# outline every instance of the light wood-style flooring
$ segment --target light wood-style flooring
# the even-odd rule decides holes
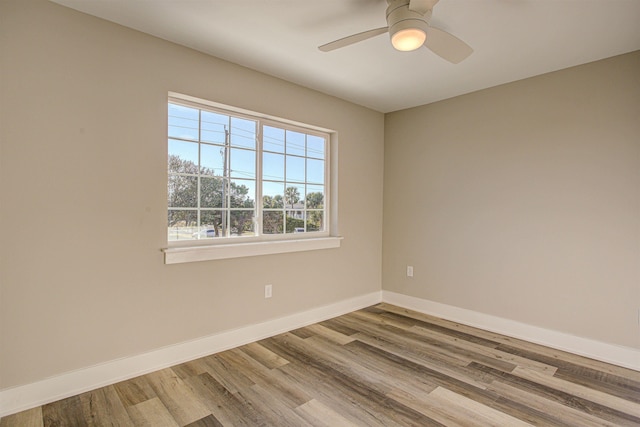
[[[527,426],[640,426],[640,373],[384,304],[375,306],[243,346],[82,394],[3,418],[0,427],[21,426],[296,426]]]

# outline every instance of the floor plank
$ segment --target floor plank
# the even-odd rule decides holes
[[[44,427],[42,412],[42,407],[37,407],[5,417],[0,420],[0,427]]]
[[[332,427],[336,426],[347,427],[356,427],[358,424],[353,423],[341,415],[331,408],[316,400],[312,399],[296,409],[296,412],[310,425],[322,427]]]
[[[267,426],[530,426],[640,426],[640,372],[616,366],[387,304],[374,306],[242,346],[5,417],[0,420],[0,427],[97,426],[117,425],[174,427]]]
[[[531,424],[520,420],[512,416],[496,410],[488,406],[453,392],[443,387],[439,387],[432,392],[427,400],[429,405],[440,408],[465,426],[501,426],[522,427],[531,426]]]
[[[134,426],[139,427],[177,427],[179,425],[164,405],[159,398],[155,397],[128,407],[126,409]]]
[[[95,426],[129,426],[133,424],[118,394],[113,386],[108,386],[79,395],[83,407],[84,418],[88,425]]]
[[[245,402],[238,393],[233,393],[226,388],[208,373],[204,373],[186,380],[185,381],[194,394],[198,395],[203,403],[207,406],[208,410],[224,425],[243,426],[253,426],[260,425],[259,421],[260,416],[252,406],[247,406]]]
[[[146,377],[142,376],[143,377],[138,377],[115,384],[114,387],[120,399],[125,407],[135,405],[149,400],[156,397],[156,394],[150,386]]]
[[[83,412],[80,396],[73,396],[56,402],[44,405],[42,408],[43,423],[45,427],[55,427],[71,425],[88,425],[89,421],[85,419],[85,415]]]
[[[186,425],[212,414],[201,401],[192,393],[190,388],[170,369],[165,369],[146,375],[151,386],[164,405],[174,418],[179,425]]]

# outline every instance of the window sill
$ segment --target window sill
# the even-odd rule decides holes
[[[234,258],[297,252],[325,249],[336,248],[340,247],[342,237],[323,237],[321,238],[313,238],[293,240],[252,242],[248,243],[235,243],[215,245],[166,248],[162,250],[164,252],[165,264],[173,264],[202,261]]]

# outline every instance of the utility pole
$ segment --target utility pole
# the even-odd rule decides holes
[[[225,142],[223,156],[224,156],[223,177],[223,182],[222,213],[222,228],[224,236],[221,237],[228,237],[227,224],[227,196],[230,192],[228,188],[230,184],[229,179],[230,175],[229,170],[229,159],[230,133],[225,124],[224,128],[225,134]]]

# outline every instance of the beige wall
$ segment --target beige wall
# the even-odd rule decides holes
[[[640,306],[640,52],[617,57],[465,95],[456,98],[387,115],[385,121],[385,155],[383,289],[619,345],[640,348],[638,313]],[[414,265],[414,279],[405,278],[406,265]]]
[[[375,112],[41,0],[0,0],[1,69],[0,266],[0,389],[27,383],[72,370],[298,312],[380,290],[382,245],[382,222],[383,114]],[[166,103],[169,90],[336,130],[339,134],[340,233],[345,237],[341,249],[165,266],[160,249],[166,245]],[[273,283],[273,299],[263,299],[263,285]]]

